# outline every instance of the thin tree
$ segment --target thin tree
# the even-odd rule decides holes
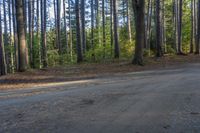
[[[103,56],[105,59],[105,49],[106,45],[105,47],[106,43],[106,38],[105,25],[106,24],[105,21],[105,0],[102,0],[102,21],[103,35],[103,43],[104,51]]]
[[[64,18],[63,16],[64,22],[64,29],[65,39],[64,37],[65,41],[65,46],[67,50],[67,54],[68,52],[68,39],[67,28],[67,24],[66,20],[67,22],[66,11],[66,2],[67,1],[63,0],[63,12]]]
[[[199,48],[200,46],[200,0],[198,0],[198,9],[197,16],[198,14],[197,21],[197,35],[196,48],[195,54],[199,54],[200,52]]]
[[[117,10],[117,0],[113,0],[113,16],[114,30],[114,56],[115,58],[119,58],[120,54],[119,41],[118,37],[119,39],[118,34],[118,25]]]
[[[70,53],[71,61],[73,61],[73,51],[72,38],[72,32],[71,19],[71,0],[68,0],[68,13],[69,11],[68,16],[69,20],[68,18],[69,26],[69,41],[70,49]]]
[[[79,63],[83,61],[82,46],[81,36],[81,32],[80,17],[80,13],[79,4],[79,0],[76,0],[75,3],[76,18],[76,36],[77,42],[76,40],[77,52],[77,62]]]
[[[61,0],[57,0],[57,8],[56,6],[57,12],[57,19],[56,17],[57,22],[56,25],[57,23],[56,29],[57,27],[57,36],[56,34],[57,39],[55,40],[57,40],[57,44],[59,53],[61,53],[62,49],[61,42],[61,35],[60,28],[61,30],[60,26],[61,22],[60,20],[61,16],[60,18],[61,8]]]
[[[0,9],[0,75],[6,75],[7,73],[7,68],[5,58],[5,54],[3,42],[2,37],[2,25],[1,21],[2,23],[1,11]]]
[[[81,26],[82,32],[81,31],[82,35],[82,45],[83,53],[87,52],[86,51],[86,41],[85,28],[85,0],[81,0],[81,24],[82,28]]]
[[[127,24],[128,38],[130,42],[132,42],[132,38],[131,27],[131,20],[130,15],[129,4],[129,0],[127,0],[127,8],[126,6],[127,10]]]
[[[12,14],[13,28],[14,43],[14,50],[15,54],[14,52],[15,56],[15,69],[18,70],[19,68],[18,52],[18,40],[17,29],[16,22],[17,24],[16,19],[16,13],[15,4],[15,0],[12,0],[12,12],[13,10]]]
[[[47,67],[47,53],[46,38],[46,18],[47,20],[46,15],[46,0],[41,0],[41,5],[40,3],[41,9],[41,55],[42,67],[45,68]]]
[[[110,38],[111,42],[110,40],[111,50],[111,56],[113,52],[113,0],[110,0]]]

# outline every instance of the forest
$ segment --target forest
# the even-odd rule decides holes
[[[0,75],[6,75],[7,73],[22,72],[28,69],[37,69],[69,64],[74,64],[84,62],[97,62],[107,60],[124,58],[132,60],[132,64],[139,65],[144,65],[143,57],[155,57],[159,58],[168,55],[180,55],[185,56],[188,54],[199,54],[200,36],[200,0],[114,0],[0,0]]]

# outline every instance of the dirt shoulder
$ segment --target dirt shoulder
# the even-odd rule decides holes
[[[148,70],[153,70],[174,67],[180,67],[184,65],[184,64],[195,63],[200,63],[200,56],[196,55],[188,55],[186,56],[166,56],[162,58],[156,59],[158,58],[145,58],[145,64],[144,66],[140,66],[132,65],[130,60],[115,60],[107,62],[99,63],[86,63],[75,65],[68,65],[64,67],[58,67],[36,70],[30,70],[26,72],[20,73],[11,74],[4,76],[0,77],[0,90],[11,89],[19,89],[38,86],[44,85],[49,83],[60,82],[73,81],[86,79],[90,79],[113,74],[120,73],[132,72]]]

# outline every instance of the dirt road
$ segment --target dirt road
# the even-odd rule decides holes
[[[29,89],[17,90],[7,91],[9,90],[0,91],[0,133],[8,132],[15,133],[39,133],[43,132],[62,133],[200,133],[200,64],[193,64],[175,69],[169,69],[154,71],[149,71],[133,73],[119,74],[112,77],[103,77],[95,79],[90,79],[81,81],[69,82],[65,82],[56,84],[52,84],[48,86]]]

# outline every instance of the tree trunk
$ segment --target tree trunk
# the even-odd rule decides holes
[[[15,69],[18,70],[19,70],[19,66],[18,53],[18,40],[17,29],[16,22],[17,24],[16,19],[16,13],[15,4],[15,0],[12,0],[12,10],[13,12],[12,16],[13,22],[13,26],[14,40],[14,47],[15,61]]]
[[[200,38],[200,0],[198,0],[198,11],[197,16],[198,14],[197,21],[197,27],[198,25],[197,30],[197,36],[196,49],[195,54],[199,54],[200,50],[199,52]]]
[[[85,0],[81,0],[81,22],[82,26],[81,24],[82,28],[82,45],[83,53],[87,52],[86,51],[86,41],[85,28]]]
[[[162,43],[161,36],[162,38],[161,33],[161,17],[160,12],[161,14],[160,9],[160,0],[156,0],[156,47],[157,51],[156,56],[158,57],[162,57],[163,55],[162,47]]]
[[[113,54],[113,0],[110,0],[110,38],[111,42],[110,40],[111,50],[111,57]]]
[[[26,70],[27,69],[26,52],[27,54],[26,50],[27,50],[26,46],[25,31],[24,20],[23,9],[23,5],[22,0],[16,0],[15,4],[16,6],[16,13],[17,25],[18,39],[18,43],[19,49],[18,47],[19,55],[19,71],[21,72]]]
[[[63,16],[64,22],[64,27],[65,41],[65,46],[67,50],[67,54],[68,52],[68,38],[67,29],[67,25],[66,18],[67,20],[66,13],[66,3],[65,2],[67,1],[63,0],[63,6],[64,18]]]
[[[134,64],[143,65],[143,47],[145,42],[143,41],[145,41],[144,36],[145,38],[145,18],[144,20],[145,16],[145,0],[133,0],[132,6],[134,11],[135,20],[136,34],[136,39],[135,50],[135,54],[134,58],[132,62]]]
[[[115,0],[113,0],[113,15],[114,29],[114,56],[115,58],[119,58],[120,54],[119,42],[118,35],[118,25],[117,10],[117,1]]]
[[[68,15],[69,19],[68,22],[69,20],[69,39],[70,47],[70,51],[71,61],[73,61],[73,52],[72,39],[72,33],[71,20],[71,2],[72,1],[68,0],[68,5],[69,17]]]
[[[194,0],[191,0],[191,31],[190,35],[191,33],[190,44],[190,53],[193,53],[194,47],[193,49],[194,43],[194,35],[195,37],[194,32],[194,3],[195,5]]]
[[[61,30],[60,26],[61,22],[60,24],[60,20],[61,6],[61,0],[57,0],[57,19],[56,17],[57,21],[57,28],[56,26],[57,30],[57,37],[56,41],[57,39],[57,44],[59,53],[63,52],[62,51],[61,40],[60,28]]]
[[[132,42],[132,38],[131,27],[131,22],[130,15],[129,4],[129,0],[127,0],[127,26],[128,36],[129,42]]]
[[[82,47],[81,32],[80,17],[79,1],[80,0],[76,0],[75,3],[76,18],[76,35],[77,43],[76,41],[77,49],[77,62],[79,63],[83,61]]]
[[[105,20],[105,0],[102,0],[102,21],[103,35],[103,41],[102,39],[103,43],[104,51],[103,56],[105,59],[105,49],[106,45],[105,47],[106,43],[106,38],[105,25],[106,25]]]
[[[41,9],[41,57],[42,67],[45,68],[47,67],[47,53],[46,38],[46,18],[47,20],[46,16],[47,18],[46,13],[46,0],[41,0],[41,5],[40,3]]]
[[[6,0],[3,0],[3,10],[4,20],[3,18],[4,26],[4,32],[3,36],[5,49],[5,56],[7,67],[8,72],[10,72],[11,68],[10,70],[11,66],[10,59],[10,55],[9,46],[10,48],[8,34],[7,20],[7,16],[6,13],[7,15],[6,8]]]
[[[177,13],[178,17],[177,25],[178,27],[177,26],[178,29],[178,33],[177,31],[178,35],[177,38],[178,36],[178,41],[177,39],[178,43],[178,49],[177,54],[183,54],[182,51],[182,0],[179,0],[179,3],[177,4],[178,8],[178,15]]]
[[[2,25],[1,20],[0,23],[0,75],[6,75],[7,73],[7,68],[5,59],[5,55],[4,46],[2,38]],[[1,14],[1,9],[0,12],[0,20],[2,19]]]

